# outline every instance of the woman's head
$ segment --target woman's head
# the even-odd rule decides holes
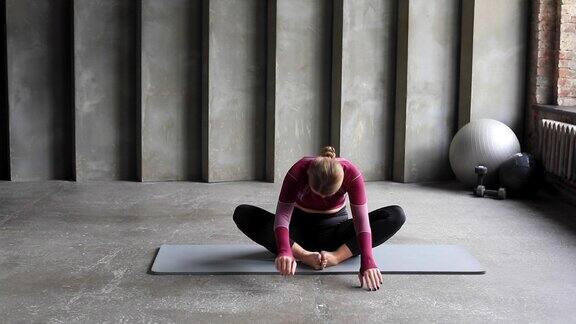
[[[311,162],[307,171],[308,173],[309,184],[311,189],[318,194],[324,196],[330,196],[338,191],[343,181],[344,173],[342,166],[336,159],[336,153],[334,148],[330,146],[326,146],[321,149],[320,154]]]

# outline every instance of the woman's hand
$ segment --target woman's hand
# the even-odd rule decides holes
[[[364,287],[368,290],[373,291],[378,290],[383,281],[381,271],[377,268],[371,268],[365,270],[363,274],[359,272],[358,277],[360,281],[361,286],[359,287]]]
[[[280,271],[280,273],[284,276],[290,275],[294,275],[296,270],[297,263],[295,259],[292,257],[282,255],[284,256],[280,256],[276,257],[275,262],[276,269]]]

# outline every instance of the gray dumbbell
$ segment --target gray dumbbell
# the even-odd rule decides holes
[[[487,167],[480,165],[475,167],[475,173],[478,175],[477,180],[477,185],[474,191],[474,194],[479,197],[489,196],[494,197],[498,199],[506,199],[506,188],[501,187],[497,190],[490,190],[486,189],[483,183],[484,178],[488,172]]]
[[[501,187],[497,190],[491,190],[487,189],[482,185],[478,186],[475,191],[476,196],[482,197],[489,196],[496,198],[500,200],[506,199],[506,189],[502,187]]]
[[[477,175],[477,184],[476,188],[480,186],[483,186],[483,180],[487,173],[487,167],[480,165],[475,167],[475,172]]]

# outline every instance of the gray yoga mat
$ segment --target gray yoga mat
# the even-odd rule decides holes
[[[279,274],[274,265],[275,255],[260,245],[252,244],[227,244],[179,245],[163,244],[159,249],[151,269],[151,273],[156,274]],[[372,249],[381,273],[396,274],[484,274],[485,271],[477,260],[462,247],[454,245],[406,245],[382,244]],[[337,265],[320,270],[316,270],[299,261],[295,274],[357,274],[360,266],[360,255],[349,259]]]

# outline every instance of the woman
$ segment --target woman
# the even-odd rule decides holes
[[[283,181],[275,215],[259,207],[243,204],[236,207],[233,217],[234,221],[240,230],[255,242],[262,245],[276,255],[275,265],[283,276],[294,275],[298,260],[317,270],[335,265],[353,256],[361,255],[361,265],[358,276],[361,286],[371,291],[379,289],[382,282],[382,276],[373,257],[372,248],[381,244],[394,235],[401,227],[405,221],[405,216],[401,207],[394,205],[381,208],[368,213],[364,179],[358,168],[348,160],[336,157],[335,148],[328,146],[322,149],[319,157],[306,156],[295,163],[289,170]],[[353,218],[348,218],[345,203],[345,193],[348,194]]]

